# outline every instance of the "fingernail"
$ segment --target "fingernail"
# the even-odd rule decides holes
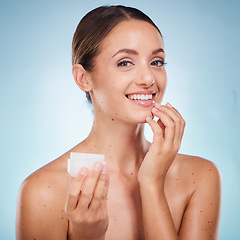
[[[156,112],[160,110],[155,107],[154,108],[153,106],[152,111]]]
[[[85,167],[81,169],[80,172],[82,175],[87,176],[89,171],[88,168]]]
[[[160,107],[161,107],[161,104],[156,102],[155,101],[155,106]]]
[[[104,164],[102,169],[101,173],[106,174],[107,172],[107,168],[106,164]]]
[[[98,162],[98,164],[97,162],[94,166],[94,170],[97,171],[101,171],[102,167],[102,164]]]
[[[168,102],[167,101],[166,106],[167,106],[171,108],[174,107]]]
[[[148,116],[147,115],[146,120],[150,120],[152,119]]]

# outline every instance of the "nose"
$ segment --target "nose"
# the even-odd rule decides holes
[[[152,72],[150,68],[150,66],[144,64],[140,68],[139,66],[138,72],[138,76],[137,74],[136,79],[135,81],[136,85],[141,86],[147,88],[153,85],[154,81],[154,77]]]

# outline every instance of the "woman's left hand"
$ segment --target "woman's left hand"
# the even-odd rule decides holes
[[[185,122],[179,112],[168,103],[164,106],[156,103],[152,110],[152,114],[160,119],[157,122],[149,117],[146,118],[146,121],[150,126],[153,132],[153,141],[150,146],[149,150],[145,156],[139,170],[138,175],[138,180],[140,184],[144,183],[149,184],[157,184],[161,183],[164,184],[165,177],[167,172],[179,150],[185,126]]]

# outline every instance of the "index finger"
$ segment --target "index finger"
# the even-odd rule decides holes
[[[85,180],[88,174],[89,170],[85,167],[81,169],[77,175],[73,180],[69,188],[69,191],[67,197],[66,203],[65,210],[67,214],[71,212],[76,208],[79,198],[81,190],[83,186]]]
[[[84,184],[78,204],[77,208],[82,210],[83,211],[87,211],[90,203],[92,199],[93,194],[96,186],[103,167],[103,163],[102,165],[100,162],[96,162],[90,172],[86,181]]]

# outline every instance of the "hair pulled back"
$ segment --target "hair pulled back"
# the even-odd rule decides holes
[[[149,23],[155,27],[159,32],[163,36],[158,28],[148,16],[141,11],[135,8],[119,5],[114,6],[102,6],[95,9],[86,14],[81,20],[78,25],[74,34],[72,44],[72,64],[81,64],[85,70],[92,72],[94,68],[94,61],[95,57],[99,54],[99,46],[101,42],[110,32],[116,25],[123,21],[134,19],[141,20]],[[88,100],[91,102],[90,94],[87,91],[86,95]]]

